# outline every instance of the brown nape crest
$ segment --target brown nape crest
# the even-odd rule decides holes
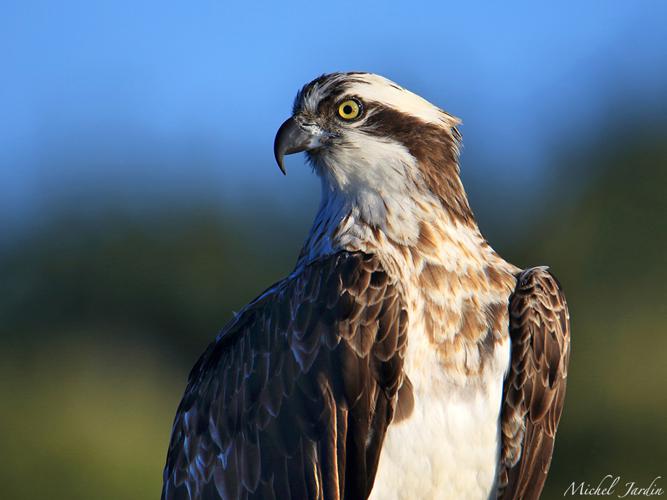
[[[427,186],[440,200],[444,207],[453,218],[463,223],[472,223],[474,219],[462,184],[459,177],[458,152],[460,134],[455,126],[449,129],[433,124],[427,123],[417,118],[380,104],[367,102],[366,106],[369,111],[372,107],[373,112],[369,113],[363,127],[367,133],[381,137],[387,137],[401,142],[418,161],[419,167]]]

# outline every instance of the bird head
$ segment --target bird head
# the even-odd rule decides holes
[[[389,209],[409,211],[414,204],[425,201],[443,206],[453,217],[471,217],[464,191],[459,178],[458,160],[460,137],[457,127],[460,121],[424,99],[381,76],[367,73],[335,73],[322,76],[305,85],[296,95],[292,116],[283,123],[275,138],[274,151],[277,162],[284,174],[284,155],[305,151],[314,169],[323,180],[324,191],[339,195],[358,209],[360,217],[369,224],[378,226],[383,224]]]

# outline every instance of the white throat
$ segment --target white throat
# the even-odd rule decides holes
[[[426,188],[418,170],[417,161],[403,145],[390,141],[379,141],[377,137],[371,138],[360,132],[354,144],[346,148],[337,148],[335,152],[326,152],[312,158],[314,168],[320,176],[322,192],[321,202],[310,233],[300,256],[300,263],[306,263],[321,256],[340,250],[366,250],[366,243],[373,239],[373,232],[381,231],[389,240],[402,245],[415,245],[419,237],[421,223],[433,218],[438,211],[442,210],[440,202]]]

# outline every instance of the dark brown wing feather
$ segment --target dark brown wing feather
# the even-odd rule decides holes
[[[187,388],[176,415],[164,473],[163,498],[168,499],[272,499],[364,499],[370,493],[385,432],[393,417],[398,392],[403,382],[403,354],[407,338],[407,315],[397,291],[375,257],[359,253],[341,253],[309,264],[302,272],[278,284],[244,309],[208,348],[192,370]]]
[[[563,293],[557,280],[545,267],[539,267],[523,271],[518,278],[516,289],[510,301],[510,329],[512,352],[510,369],[505,382],[501,417],[502,443],[499,473],[499,498],[529,500],[538,499],[544,485],[552,457],[556,431],[563,408],[570,349],[569,313]]]

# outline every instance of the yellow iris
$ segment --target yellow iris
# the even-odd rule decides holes
[[[338,112],[339,116],[345,120],[351,120],[356,119],[360,115],[361,111],[361,105],[355,100],[349,99],[340,103],[338,108]]]

